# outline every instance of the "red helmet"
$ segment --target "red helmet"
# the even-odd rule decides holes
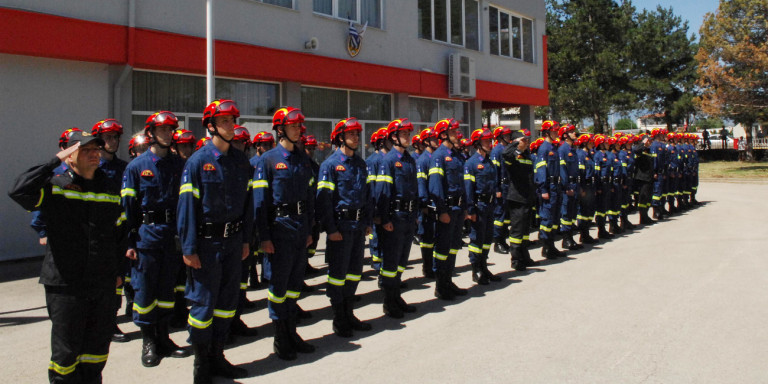
[[[619,138],[623,136],[624,134],[621,132],[615,132],[614,135],[615,138]]]
[[[412,137],[412,145],[421,144],[422,142],[422,141],[419,134],[417,134]]]
[[[272,133],[265,131],[261,131],[254,136],[253,140],[253,144],[257,145],[260,144],[267,143],[274,144],[274,137]]]
[[[195,144],[196,139],[192,132],[188,130],[184,129],[177,129],[173,134],[173,141],[177,144]]]
[[[553,140],[552,145],[555,147],[559,147],[561,143],[561,140],[558,138],[557,138]]]
[[[610,146],[616,144],[617,141],[615,137],[609,136],[605,139],[606,144]]]
[[[232,140],[237,141],[244,141],[247,143],[245,144],[250,144],[250,140],[251,140],[249,131],[244,127],[239,125],[235,125],[235,129],[234,130],[235,134]]]
[[[428,127],[421,131],[418,136],[419,136],[422,142],[423,142],[431,138],[437,138],[432,127]]]
[[[448,130],[452,130],[459,129],[459,121],[451,118],[441,120],[436,124],[434,128],[435,134],[439,137],[443,132],[447,132]]]
[[[393,133],[405,130],[406,131],[413,131],[413,126],[411,122],[406,118],[402,118],[394,120],[388,124],[387,129],[387,137]]]
[[[109,132],[114,132],[119,135],[123,135],[123,126],[115,119],[105,119],[98,122],[93,126],[91,134],[94,136],[104,133]]]
[[[174,128],[178,128],[178,119],[172,112],[168,111],[160,111],[156,112],[148,117],[145,123],[144,134],[146,135],[149,130],[156,127],[163,125],[168,125]]]
[[[547,120],[542,123],[541,128],[542,131],[557,131],[557,130],[559,126],[558,122],[557,122],[553,120]]]
[[[606,137],[605,136],[601,134],[598,134],[594,136],[592,140],[594,143],[594,144],[596,147],[602,144],[606,141]]]
[[[495,128],[494,127],[493,134],[494,139],[498,139],[501,136],[507,134],[511,134],[512,130],[509,128],[505,126],[499,126]]]
[[[676,133],[675,136],[675,138],[679,140],[683,138],[683,134],[681,133]]]
[[[623,136],[618,139],[618,144],[621,145],[625,145],[629,142],[629,138],[627,136]]]
[[[288,106],[279,109],[274,113],[273,118],[273,130],[276,130],[278,126],[297,123],[303,125],[304,120],[304,116],[301,110],[293,107]],[[302,132],[304,129],[302,127]]]
[[[135,153],[136,147],[147,144],[148,141],[146,136],[143,134],[139,134],[133,137],[132,137],[130,141],[128,146],[129,154],[131,154]]]
[[[383,127],[374,132],[374,137],[372,137],[372,142],[374,142],[387,139],[387,135],[388,129],[387,127]]]
[[[675,139],[675,135],[674,133],[670,133],[666,135],[667,139],[670,140]]]
[[[473,145],[479,143],[480,140],[489,139],[493,139],[493,135],[494,136],[492,132],[486,128],[480,128],[473,131],[470,136],[469,143]]]
[[[558,131],[558,137],[563,138],[565,134],[569,133],[567,132],[572,132],[576,130],[575,126],[571,124],[568,124],[561,126]]]
[[[197,142],[195,150],[199,150],[211,139],[208,137],[203,137]]]
[[[231,100],[225,99],[217,100],[212,102],[204,109],[202,122],[205,129],[211,121],[210,121],[212,117],[230,115],[237,119],[240,115],[240,112],[235,102]]]
[[[531,141],[530,147],[531,151],[536,151],[545,140],[543,138],[539,138],[532,142]]]
[[[581,134],[574,143],[575,145],[580,146],[584,144],[589,141],[590,141],[590,135],[588,134]]]
[[[314,135],[308,135],[306,136],[302,136],[301,138],[302,142],[305,147],[316,147],[318,144],[316,139]]]
[[[73,133],[77,131],[83,131],[77,127],[73,127],[66,130],[60,135],[59,142],[59,147],[63,149],[67,147],[70,138],[72,134]]]
[[[340,120],[335,126],[331,133],[330,138],[331,143],[337,144],[337,139],[340,139],[339,135],[345,132],[349,132],[353,131],[362,132],[362,126],[355,117],[351,117],[344,119]]]

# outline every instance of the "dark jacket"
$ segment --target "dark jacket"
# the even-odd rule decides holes
[[[54,176],[53,171],[60,163],[59,158],[53,158],[47,163],[33,167],[19,176],[8,195],[27,210],[39,210],[45,215],[48,234],[48,243],[39,282],[48,286],[63,287],[75,292],[87,292],[97,289],[114,289],[117,276],[121,275],[126,258],[123,253],[125,236],[124,215],[120,200],[119,185],[110,180],[102,170],[98,169],[92,180],[86,180],[70,169]]]
[[[503,160],[503,167],[509,181],[509,186],[505,199],[521,203],[533,204],[535,201],[535,189],[533,179],[533,171],[534,173],[533,163],[527,150],[523,151],[519,150],[516,145],[511,144],[506,146],[502,154]]]
[[[652,154],[650,148],[646,148],[642,143],[637,143],[632,147],[632,151],[635,155],[635,172],[634,179],[644,182],[652,182],[654,173],[654,154]]]

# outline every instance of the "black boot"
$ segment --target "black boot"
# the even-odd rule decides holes
[[[397,291],[395,288],[385,287],[382,288],[384,295],[383,308],[383,312],[388,316],[397,319],[403,318],[404,314],[397,301]]]
[[[254,337],[258,335],[258,330],[254,327],[249,327],[244,323],[239,314],[233,319],[230,328],[230,334],[236,336]]]
[[[345,314],[351,326],[354,331],[368,331],[372,329],[371,325],[358,319],[354,314],[354,307],[355,297],[349,297],[344,299],[343,303],[344,309]]]
[[[434,296],[441,300],[449,300],[447,301],[455,300],[456,296],[450,286],[447,272],[439,270],[436,273],[436,280],[435,291]]]
[[[648,215],[648,208],[644,208],[640,210],[640,224],[643,225],[651,225],[654,223]]]
[[[531,245],[524,243],[521,249],[521,250],[523,254],[523,258],[526,267],[527,267],[537,266],[541,264],[537,261],[535,261],[531,258],[530,253],[528,247]]]
[[[421,248],[422,260],[422,271],[425,278],[435,279],[435,274],[433,270],[433,249],[429,248]]]
[[[448,274],[448,285],[450,289],[451,289],[455,296],[465,296],[469,293],[467,289],[460,288],[454,283],[453,283],[451,274]]]
[[[631,231],[634,229],[634,225],[629,221],[628,217],[624,216],[622,216],[621,219],[621,230],[624,231]]]
[[[609,230],[611,234],[616,235],[620,233],[620,229],[615,220],[611,220],[609,226]]]
[[[127,342],[131,339],[118,327],[117,323],[116,325],[115,323],[113,332],[111,337],[111,341],[121,343]]]
[[[487,259],[482,259],[480,263],[481,267],[481,278],[485,277],[488,281],[497,282],[501,281],[501,278],[497,276],[490,272],[488,268]]]
[[[273,345],[273,350],[281,360],[295,360],[297,357],[296,352],[291,341],[291,337],[287,320],[280,319],[282,320],[273,320],[273,324],[275,328],[275,333]]]
[[[313,276],[318,275],[322,273],[322,269],[318,268],[314,268],[309,262],[308,259],[305,268],[305,276]]]
[[[143,338],[141,361],[143,366],[148,367],[154,367],[159,365],[161,358],[157,351],[156,330],[156,326],[153,324],[141,326],[142,340]]]
[[[192,344],[192,348],[194,353],[193,374],[194,379],[193,384],[212,384],[211,368],[210,361],[210,344]]]
[[[290,335],[290,341],[295,351],[299,353],[311,353],[315,352],[316,348],[312,345],[306,342],[298,335],[296,325],[296,319],[288,320],[288,324]]]
[[[502,239],[497,239],[494,245],[494,252],[502,254],[506,254],[509,253],[509,245]]]
[[[351,324],[345,310],[344,305],[343,301],[337,304],[332,303],[332,308],[334,316],[333,318],[332,325],[333,332],[340,337],[347,338],[352,337],[353,333]]]
[[[580,245],[575,242],[570,232],[567,232],[563,233],[563,239],[561,245],[563,249],[571,250],[575,250],[583,248],[584,247]]]
[[[489,283],[487,276],[484,276],[482,272],[482,267],[479,260],[472,263],[472,280],[480,285],[488,285]]]
[[[510,248],[511,264],[511,268],[517,271],[525,271],[527,268],[527,266],[524,255],[522,251],[522,245],[511,245]]]
[[[254,265],[249,266],[249,288],[252,290],[259,290],[261,287],[261,283],[260,285],[256,264],[252,264]]]
[[[211,350],[211,372],[213,376],[217,376],[232,379],[244,378],[247,377],[248,373],[246,369],[232,365],[225,357],[223,351],[223,343],[214,341]]]
[[[594,244],[598,242],[597,240],[590,236],[589,229],[588,225],[585,225],[584,227],[580,229],[580,243],[585,244]]]
[[[413,313],[417,311],[417,309],[415,306],[407,304],[404,300],[401,295],[401,290],[397,288],[396,293],[396,300],[397,304],[404,313]]]
[[[172,314],[159,320],[156,330],[157,353],[163,357],[184,358],[190,356],[190,351],[175,344],[169,337],[169,325]]]
[[[553,259],[562,257],[566,257],[566,256],[565,252],[563,252],[557,249],[554,244],[554,239],[549,239],[545,240],[545,244],[549,245],[548,246],[547,250],[546,254],[547,253],[545,257],[549,259]]]
[[[315,291],[315,288],[312,286],[310,286],[304,282],[302,283],[301,292],[308,293],[310,293]]]

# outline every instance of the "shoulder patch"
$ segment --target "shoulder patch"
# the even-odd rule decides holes
[[[67,190],[72,190],[80,192],[82,192],[82,188],[79,185],[72,183],[65,185],[63,188]]]
[[[550,151],[549,154],[549,156],[553,156],[555,153],[552,151]]]
[[[216,170],[215,166],[211,163],[207,163],[203,165],[203,171],[214,171]]]
[[[394,166],[400,168],[402,167],[402,163],[398,161],[394,163]]]
[[[336,171],[340,171],[341,172],[346,171],[346,168],[342,165],[337,165],[335,168]]]
[[[141,172],[140,176],[145,177],[154,177],[154,172],[153,174],[152,170],[146,169]]]
[[[453,160],[452,157],[448,156],[446,156],[444,160],[449,162]]]
[[[285,163],[281,162],[280,162],[276,164],[275,167],[276,170],[280,170],[287,169],[287,165]]]
[[[573,154],[574,153],[570,152],[568,154],[569,157],[573,156]]]

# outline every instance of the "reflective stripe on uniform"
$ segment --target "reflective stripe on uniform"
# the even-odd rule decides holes
[[[82,192],[71,190],[62,189],[61,187],[54,185],[52,188],[52,195],[60,195],[68,199],[87,201],[113,203],[120,204],[120,197],[117,195],[113,195],[105,193]]]
[[[434,244],[429,243],[425,243],[421,242],[420,244],[420,248],[429,249],[430,249],[434,247]]]
[[[187,183],[180,186],[180,195],[184,193],[192,193],[195,198],[199,198],[200,197],[200,193],[199,189],[193,187],[191,183]]]
[[[444,176],[444,170],[438,167],[432,167],[434,168],[430,168],[429,173],[430,177],[433,174],[438,174]]]
[[[154,300],[153,302],[146,307],[143,307],[139,306],[135,301],[133,305],[133,310],[143,315],[148,313],[152,311],[158,304],[158,300]]]
[[[267,180],[254,180],[251,185],[253,189],[262,188],[268,188],[269,186],[269,184]]]
[[[329,181],[319,181],[317,185],[317,189],[328,189],[332,191],[335,190],[335,184]]]
[[[285,296],[277,296],[272,293],[271,290],[268,290],[268,300],[275,303],[280,304],[285,302],[286,298]]]
[[[382,268],[380,270],[380,275],[384,277],[391,278],[395,278],[397,274],[397,271],[388,271]]]
[[[392,176],[382,175],[378,175],[376,179],[377,182],[386,182],[392,184],[393,184],[393,180]]]
[[[468,246],[468,250],[471,252],[478,253],[482,253],[482,250],[476,246],[471,244]]]
[[[346,276],[346,280],[350,281],[354,281],[358,282],[361,280],[362,276],[360,275],[351,274],[347,274]]]
[[[213,319],[212,318],[206,321],[203,321],[196,319],[190,314],[188,318],[188,324],[193,327],[199,329],[204,329],[208,327],[212,324]]]
[[[442,261],[446,261],[448,257],[447,255],[441,254],[437,252],[434,252],[433,255],[434,258]]]
[[[232,318],[235,316],[236,310],[230,310],[214,309],[213,314],[213,316],[221,318]]]
[[[327,277],[327,282],[332,285],[337,286],[344,286],[345,282],[345,280],[342,280],[334,278],[329,275]]]
[[[508,239],[508,241],[512,244],[522,244],[523,239],[519,238],[515,238],[510,236]]]

